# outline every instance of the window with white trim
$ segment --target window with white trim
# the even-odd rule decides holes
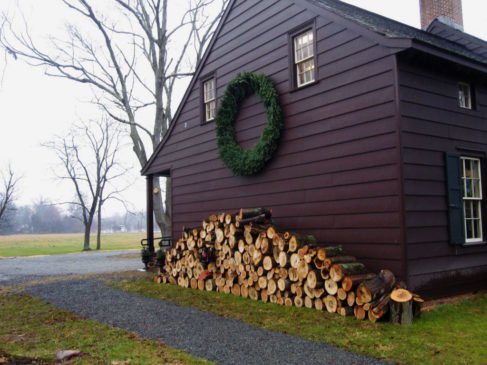
[[[469,157],[460,157],[461,165],[463,192],[464,226],[465,224],[465,239],[466,243],[473,242],[479,242],[483,241],[482,219],[482,192],[481,169],[480,159]]]
[[[297,87],[301,87],[315,81],[315,64],[314,35],[313,28],[307,31],[298,35],[293,38],[294,62],[296,82]]]
[[[473,109],[473,102],[471,85],[467,83],[463,82],[459,82],[458,85],[458,102],[460,107],[466,109]]]
[[[215,78],[211,78],[203,83],[203,93],[205,117],[205,122],[212,121],[215,117],[216,101],[216,97]]]

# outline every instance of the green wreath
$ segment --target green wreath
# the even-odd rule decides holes
[[[215,117],[219,155],[225,164],[236,176],[246,176],[255,174],[262,170],[278,147],[278,142],[283,125],[282,111],[277,92],[266,75],[257,75],[250,72],[246,72],[239,75],[228,84]],[[258,95],[264,105],[267,115],[267,123],[258,142],[253,148],[245,150],[237,143],[235,136],[235,130],[233,124],[237,117],[243,100],[254,93]]]

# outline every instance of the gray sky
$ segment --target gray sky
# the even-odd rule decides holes
[[[88,103],[92,94],[87,87],[65,80],[51,78],[43,75],[42,69],[30,67],[21,62],[9,59],[5,69],[6,60],[2,54],[0,60],[0,71],[5,70],[0,76],[0,169],[10,162],[17,173],[23,176],[19,200],[19,204],[26,204],[43,197],[55,202],[67,200],[71,197],[71,186],[61,183],[53,178],[52,167],[55,161],[51,152],[39,145],[56,135],[65,133],[72,122],[89,117],[95,117],[100,114]],[[54,34],[62,29],[69,14],[59,0],[0,0],[0,11],[14,9],[19,2],[23,7],[30,28],[34,30],[34,37]],[[419,27],[419,0],[347,0],[345,1],[413,26]],[[487,40],[487,7],[484,0],[463,0],[463,4],[465,31]],[[125,193],[126,197],[136,208],[143,209],[145,202],[145,183],[143,178],[138,178],[133,187]],[[128,149],[123,155],[123,159],[134,166],[134,177],[139,169],[132,152]],[[111,205],[110,212],[124,210],[119,206]]]

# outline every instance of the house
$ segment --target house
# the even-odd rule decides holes
[[[150,210],[152,176],[166,176],[172,179],[172,207],[173,237],[179,237],[182,227],[199,225],[203,217],[211,213],[260,206],[271,207],[276,224],[286,229],[315,235],[320,242],[340,244],[372,269],[390,268],[414,290],[428,296],[438,296],[487,287],[487,204],[484,200],[487,182],[487,43],[462,31],[461,0],[421,0],[423,31],[336,0],[232,0],[176,114],[169,131],[142,172],[148,179],[148,198]],[[235,176],[219,157],[214,116],[227,85],[240,73],[246,71],[267,75],[274,85],[282,105],[284,125],[277,150],[263,170],[251,176]],[[244,99],[234,125],[237,140],[243,148],[250,148],[258,142],[266,121],[265,109],[256,95]]]

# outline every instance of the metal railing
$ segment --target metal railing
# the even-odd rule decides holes
[[[172,245],[172,237],[170,236],[166,236],[162,237],[155,237],[154,240],[154,245],[159,239],[159,243],[158,244],[160,248],[170,248]],[[148,238],[145,238],[141,240],[140,243],[143,248],[147,248],[148,246]]]

